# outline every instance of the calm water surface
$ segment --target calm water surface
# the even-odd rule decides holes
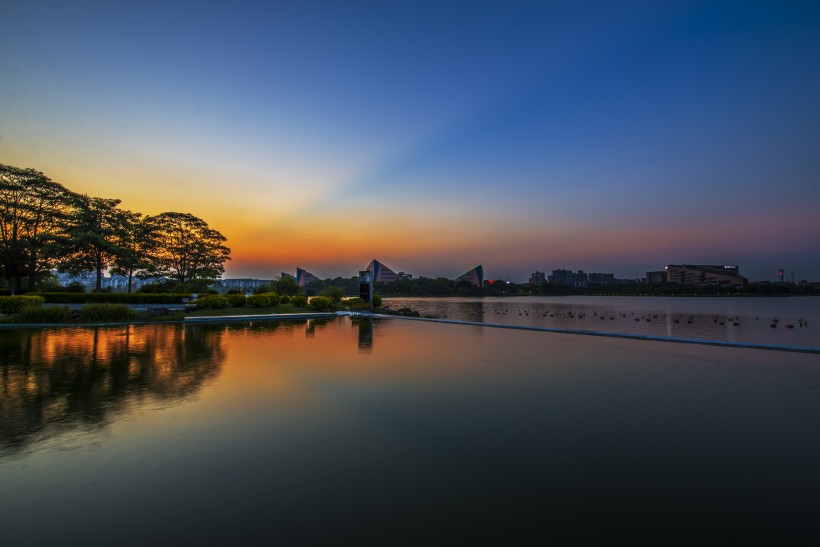
[[[816,355],[670,344],[391,320],[355,322],[347,318],[323,322],[141,326],[89,329],[0,330],[0,536],[4,545],[81,544],[220,544],[252,541],[283,544],[522,543],[525,537],[544,542],[747,543],[816,543],[820,536],[816,515],[820,490],[820,360]]]
[[[741,342],[820,347],[820,297],[746,297],[742,298],[720,297],[617,297],[570,296],[564,297],[438,298],[398,298],[384,299],[392,309],[408,306],[422,314],[444,318],[493,323],[534,325],[546,327]]]

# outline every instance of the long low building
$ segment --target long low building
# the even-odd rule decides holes
[[[738,266],[734,265],[699,265],[686,264],[682,265],[667,265],[665,269],[666,270],[667,282],[674,283],[696,285],[713,285],[732,286],[745,285],[748,283],[748,279],[740,275]]]

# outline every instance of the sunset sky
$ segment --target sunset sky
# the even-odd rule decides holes
[[[233,255],[225,277],[273,277],[301,266],[321,277],[352,276],[375,257],[396,271],[452,277],[481,262],[488,277],[526,281],[531,272],[565,268],[635,278],[670,263],[735,263],[750,280],[774,280],[779,267],[794,271],[797,279],[820,280],[820,2],[755,1],[539,2],[142,2],[10,0],[0,8],[0,163],[35,168],[74,191],[122,200],[122,207],[149,214],[171,211],[194,213],[227,236]]]

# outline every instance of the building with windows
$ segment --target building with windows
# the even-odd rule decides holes
[[[615,282],[614,274],[610,273],[588,273],[588,282],[592,284],[605,285],[614,284]]]
[[[646,283],[667,283],[667,270],[662,270],[660,271],[654,271],[646,272]]]
[[[673,283],[697,285],[713,285],[732,286],[745,285],[748,283],[748,279],[740,275],[738,266],[734,265],[699,265],[686,264],[682,265],[667,265],[665,269],[667,277],[667,281]]]
[[[529,285],[540,285],[546,281],[546,274],[543,272],[537,271],[532,273],[528,281]]]
[[[570,270],[558,269],[553,271],[552,274],[548,276],[548,282],[554,284],[578,288],[586,288],[588,285],[589,279],[587,274],[580,270],[577,273]]]
[[[251,278],[233,278],[229,279],[222,279],[218,281],[219,287],[222,291],[226,291],[234,289],[244,292],[252,291],[264,286],[270,285],[273,280],[267,280]]]
[[[60,286],[68,286],[74,284],[78,284],[83,286],[85,290],[91,291],[96,289],[96,273],[92,271],[82,272],[76,275],[63,272],[52,271],[52,274],[57,276]],[[116,292],[128,292],[128,277],[121,275],[107,275],[103,274],[101,281],[101,288],[110,290]],[[133,276],[131,282],[131,290],[134,291],[147,284],[167,281],[165,277],[140,278]]]

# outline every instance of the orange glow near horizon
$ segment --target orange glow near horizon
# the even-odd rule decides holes
[[[738,255],[754,256],[760,247],[788,249],[812,246],[811,238],[804,228],[815,222],[815,212],[808,206],[749,211],[727,209],[722,215],[690,219],[677,212],[660,219],[654,211],[633,212],[627,224],[613,212],[606,216],[575,216],[561,210],[560,202],[549,203],[540,209],[522,201],[520,210],[474,208],[465,201],[419,198],[337,205],[332,196],[343,192],[344,187],[316,186],[309,179],[288,185],[306,190],[292,193],[264,187],[260,179],[241,192],[217,174],[190,176],[187,182],[151,166],[139,171],[89,170],[86,177],[79,172],[90,168],[88,162],[75,165],[46,163],[35,167],[73,191],[122,200],[122,208],[153,215],[166,211],[190,212],[227,236],[232,258],[226,265],[225,277],[273,278],[301,267],[323,278],[354,275],[375,257],[393,269],[415,275],[452,277],[481,262],[489,276],[524,281],[528,272],[561,268],[610,271],[631,263],[656,263],[658,268],[667,262],[704,260],[707,256],[720,257],[720,261],[739,262]],[[627,277],[641,277],[644,271],[628,269]],[[116,184],[110,184],[110,177],[118,176]]]

